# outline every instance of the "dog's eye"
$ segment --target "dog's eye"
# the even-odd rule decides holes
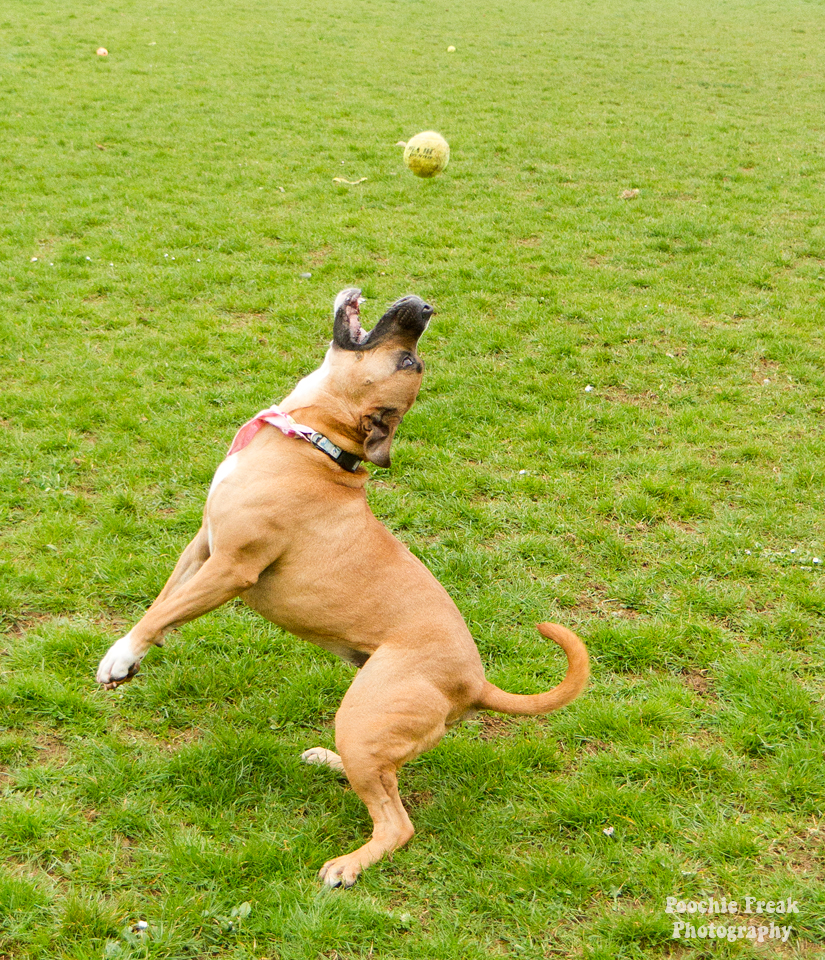
[[[399,352],[396,359],[396,370],[409,370],[420,374],[423,370],[423,364],[415,355],[408,352]]]

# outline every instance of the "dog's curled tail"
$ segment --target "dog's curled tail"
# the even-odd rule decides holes
[[[561,625],[550,623],[537,624],[538,631],[545,637],[553,640],[566,652],[568,663],[567,673],[561,683],[547,692],[531,695],[511,694],[486,681],[481,696],[476,704],[477,708],[495,711],[513,715],[536,715],[552,712],[570,703],[579,696],[586,685],[589,674],[589,657],[585,645],[577,635]]]

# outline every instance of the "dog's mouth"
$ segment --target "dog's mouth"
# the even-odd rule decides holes
[[[342,349],[361,351],[370,349],[390,335],[400,336],[415,342],[425,330],[433,313],[433,308],[416,295],[409,295],[398,300],[388,309],[371,331],[365,331],[361,325],[360,306],[364,299],[359,288],[347,288],[337,295],[334,307],[334,343]]]
[[[354,345],[364,344],[370,334],[362,328],[360,320],[360,305],[364,299],[359,288],[348,288],[337,295],[334,307],[334,314],[337,327],[340,315],[348,329],[349,338]]]

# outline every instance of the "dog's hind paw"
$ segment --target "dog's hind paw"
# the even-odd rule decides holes
[[[363,868],[359,859],[351,854],[328,861],[319,872],[319,877],[327,887],[332,888],[340,887],[349,888],[355,884]]]
[[[135,653],[132,642],[131,634],[127,634],[112,645],[107,653],[101,661],[96,674],[97,681],[107,690],[113,690],[119,685],[132,679],[139,670],[142,658]]]
[[[303,763],[326,766],[340,773],[344,774],[344,769],[343,764],[339,755],[322,747],[315,747],[306,751],[300,756]]]

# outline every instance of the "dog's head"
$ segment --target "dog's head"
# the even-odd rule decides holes
[[[360,320],[361,290],[349,287],[337,296],[334,307],[333,340],[321,368],[303,380],[281,406],[289,405],[290,411],[312,406],[314,413],[333,423],[333,429],[357,446],[364,459],[383,467],[390,466],[390,449],[397,428],[417,397],[425,367],[417,352],[417,344],[433,313],[433,309],[418,296],[408,294],[392,304],[370,332],[363,330]]]

